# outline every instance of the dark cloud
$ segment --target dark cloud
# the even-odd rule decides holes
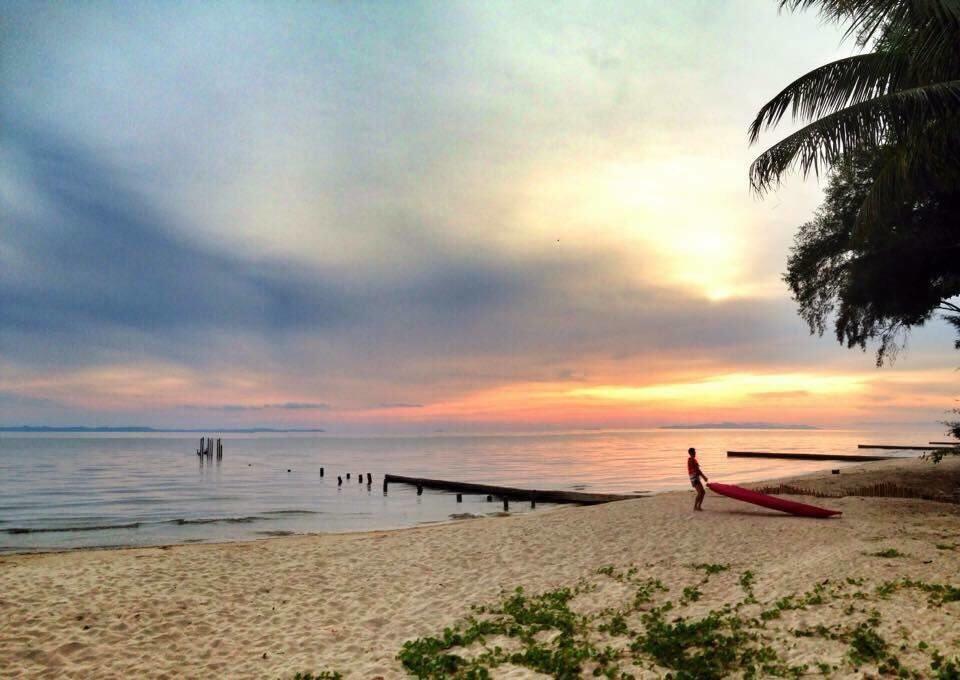
[[[324,403],[296,402],[285,402],[283,403],[277,403],[257,405],[232,404],[212,405],[185,405],[181,408],[192,410],[208,410],[228,412],[263,411],[270,410],[291,410],[295,411],[304,410],[331,410],[331,405]]]
[[[197,333],[252,335],[275,338],[288,334],[345,331],[363,326],[374,332],[384,324],[422,323],[425,332],[487,307],[523,298],[524,290],[538,283],[524,270],[462,257],[437,262],[433,267],[415,272],[401,284],[378,283],[374,272],[355,272],[348,276],[286,261],[255,260],[234,255],[229,247],[218,250],[183,238],[184,230],[154,208],[125,171],[92,151],[31,129],[5,133],[3,147],[16,158],[17,178],[35,191],[44,210],[35,212],[3,207],[0,251],[9,265],[0,274],[0,337],[5,355],[27,360],[52,351],[48,344],[31,342],[32,338],[71,338],[76,357],[127,342],[132,332],[151,337],[149,352],[181,358],[189,355],[189,345],[202,342]]]
[[[335,282],[314,271],[308,276],[280,265],[245,262],[186,242],[131,186],[122,171],[97,158],[96,154],[33,132],[6,133],[3,145],[14,150],[27,181],[38,190],[48,211],[43,222],[26,215],[4,214],[3,245],[19,265],[0,279],[0,295],[4,301],[0,316],[3,327],[32,331],[77,330],[88,323],[150,331],[207,326],[225,329],[325,327],[345,322],[351,315],[350,302]]]

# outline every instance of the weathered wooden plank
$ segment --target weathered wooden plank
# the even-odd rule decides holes
[[[769,452],[747,451],[727,451],[727,457],[773,458],[782,459],[813,460],[830,460],[860,462],[887,460],[899,458],[895,456],[884,456],[853,454],[852,455],[838,454],[805,453],[797,452]]]
[[[910,445],[869,444],[858,444],[858,449],[875,449],[898,450],[919,450],[924,451],[935,450],[943,447],[931,445],[924,446]]]
[[[463,493],[494,496],[504,499],[524,500],[553,503],[568,503],[590,505],[646,497],[639,495],[606,494],[559,490],[528,489],[445,480],[428,479],[388,474],[384,476],[384,483],[403,483],[418,487]]]

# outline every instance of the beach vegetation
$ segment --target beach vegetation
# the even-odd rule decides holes
[[[325,670],[318,673],[307,672],[303,673],[299,672],[294,675],[293,680],[342,680],[342,674],[336,671],[331,671]]]
[[[738,579],[738,582],[746,596],[742,604],[751,604],[756,602],[753,587],[755,580],[755,574],[750,570],[745,570]]]
[[[883,656],[887,650],[887,643],[875,630],[876,626],[871,619],[858,625],[852,632],[850,636],[850,648],[849,655],[854,665],[861,665],[867,662],[882,660]]]
[[[803,594],[790,594],[768,602],[757,602],[753,595],[753,572],[743,572],[738,581],[753,602],[719,600],[704,580],[680,585],[682,596],[669,600],[668,587],[656,578],[638,578],[636,571],[603,568],[577,584],[532,595],[519,588],[504,594],[499,602],[473,608],[465,620],[435,636],[408,641],[397,656],[408,673],[419,678],[473,680],[491,677],[491,670],[508,663],[556,678],[570,679],[588,676],[628,680],[642,668],[676,680],[724,678],[800,677],[811,672],[807,665],[790,665],[781,654],[795,647],[797,638],[818,638],[838,644],[836,663],[818,662],[814,671],[826,675],[836,672],[864,672],[904,678],[921,677],[895,655],[883,633],[880,612],[873,609],[858,621],[851,618],[864,611],[843,602],[850,597],[869,602],[901,590],[926,594],[929,603],[940,604],[960,597],[960,589],[942,584],[932,584],[903,578],[883,583],[868,591],[866,579],[823,580]],[[605,577],[634,586],[619,604],[598,610],[587,605]],[[783,612],[823,605],[829,620],[790,628],[780,622]],[[959,662],[933,655],[931,670],[941,678],[955,678]],[[902,645],[898,653],[913,656],[930,654],[928,645]],[[682,606],[693,601],[710,603],[706,614],[689,615]],[[848,592],[850,585],[859,588],[854,594]]]
[[[863,553],[867,556],[883,558],[894,558],[907,557],[907,555],[894,548],[886,549],[870,553]]]
[[[730,569],[730,564],[704,563],[700,563],[692,565],[694,569],[704,571],[707,576],[708,576],[726,571]]]
[[[682,596],[680,601],[682,605],[691,602],[695,602],[701,599],[702,593],[700,589],[696,586],[688,586],[684,587]]]
[[[825,676],[829,676],[835,669],[835,667],[828,663],[824,662],[817,662],[815,665],[820,673]]]
[[[933,676],[938,680],[960,680],[960,656],[951,660],[947,659],[938,651],[934,650],[931,662],[931,669],[935,675]]]
[[[960,587],[948,584],[932,583],[904,578],[897,580],[887,581],[876,587],[876,594],[884,598],[902,589],[916,589],[926,593],[928,597],[928,603],[936,607],[947,603],[960,601]]]

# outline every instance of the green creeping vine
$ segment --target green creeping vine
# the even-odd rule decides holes
[[[439,635],[405,642],[397,657],[407,672],[417,678],[471,680],[489,679],[491,670],[508,663],[563,680],[571,680],[589,675],[617,680],[632,680],[637,669],[647,668],[677,680],[716,680],[736,674],[748,679],[771,676],[796,678],[808,672],[808,666],[792,666],[783,661],[774,645],[791,638],[816,637],[845,644],[848,650],[832,664],[816,660],[814,670],[826,676],[840,669],[858,671],[862,665],[874,666],[881,675],[917,679],[921,674],[902,665],[878,630],[881,615],[853,605],[871,600],[862,578],[820,582],[806,593],[789,595],[767,603],[758,602],[754,595],[755,574],[747,570],[737,578],[745,598],[693,616],[679,613],[696,611],[692,604],[710,595],[702,590],[711,575],[729,570],[729,565],[691,565],[704,573],[704,579],[683,588],[683,595],[673,602],[660,596],[670,590],[658,579],[640,577],[637,566],[622,571],[607,565],[597,570],[597,574],[630,586],[631,594],[622,605],[590,614],[578,613],[576,605],[597,586],[584,580],[572,588],[560,588],[531,596],[520,588],[505,594],[497,605],[473,608],[473,615]],[[834,604],[830,614],[849,618],[862,611],[868,618],[855,622],[786,629],[773,625],[787,611]],[[886,597],[900,589],[924,592],[935,606],[960,600],[960,587],[901,579],[877,586],[871,599]],[[939,680],[960,680],[960,659],[949,660],[923,643],[913,651],[932,655],[931,668]]]
[[[863,553],[864,555],[873,557],[886,558],[894,558],[907,557],[907,555],[894,548],[889,548],[887,549],[870,553]]]
[[[960,587],[953,586],[948,584],[927,583],[922,581],[912,580],[905,577],[895,581],[887,581],[876,588],[876,594],[884,598],[901,589],[916,589],[928,593],[928,603],[933,606],[940,606],[947,603],[960,601]]]

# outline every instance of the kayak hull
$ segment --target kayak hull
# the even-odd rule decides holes
[[[797,502],[765,494],[738,486],[718,483],[708,483],[707,487],[714,492],[738,500],[775,510],[798,516],[818,518],[826,518],[841,514],[843,512]]]

